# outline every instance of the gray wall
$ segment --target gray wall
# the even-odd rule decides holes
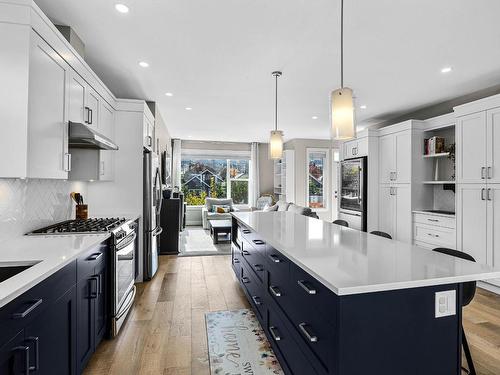
[[[259,143],[259,185],[261,194],[268,194],[273,193],[274,187],[274,165],[273,160],[269,159],[268,150],[269,143]]]

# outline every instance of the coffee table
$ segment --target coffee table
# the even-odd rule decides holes
[[[227,241],[225,238],[224,242],[225,241],[231,242],[231,237],[232,221],[230,220],[209,220],[210,226],[210,233],[214,244],[218,244],[219,242],[219,234],[223,234],[227,235]]]

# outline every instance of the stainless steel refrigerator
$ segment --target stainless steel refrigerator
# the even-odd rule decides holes
[[[349,159],[341,162],[340,175],[340,191],[339,214],[339,219],[345,220],[349,223],[349,227],[363,231],[367,230],[367,157]]]
[[[143,169],[144,177],[143,181],[144,187],[143,207],[144,229],[144,241],[143,245],[144,263],[144,280],[148,280],[152,279],[157,271],[158,267],[159,242],[158,237],[162,231],[160,224],[160,213],[162,202],[162,185],[159,158],[156,153],[145,149],[143,156]]]

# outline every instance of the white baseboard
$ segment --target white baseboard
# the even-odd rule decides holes
[[[477,284],[477,286],[481,288],[500,295],[500,287],[497,286],[483,281],[478,281]]]

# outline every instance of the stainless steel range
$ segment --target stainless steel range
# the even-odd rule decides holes
[[[138,247],[138,225],[136,221],[130,220],[123,218],[100,218],[96,219],[76,220],[69,220],[36,230],[27,235],[57,235],[80,234],[89,234],[110,233],[110,268],[111,276],[110,280],[111,288],[110,292],[111,296],[111,336],[116,336],[126,317],[131,307],[135,297],[136,289],[134,282],[136,275],[136,250]]]

